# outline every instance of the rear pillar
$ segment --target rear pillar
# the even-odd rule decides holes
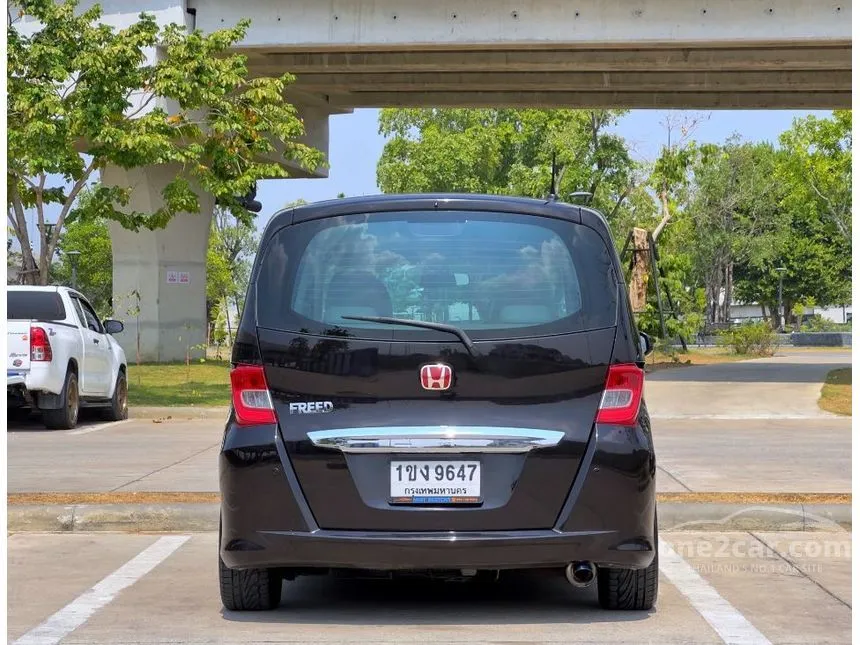
[[[185,360],[187,352],[193,358],[203,356],[203,345],[206,341],[206,258],[214,201],[213,197],[200,191],[199,196],[201,208],[199,214],[180,213],[163,229],[153,231],[143,230],[134,233],[113,222],[109,223],[113,257],[113,314],[124,321],[126,330],[116,337],[123,348],[130,363],[140,361],[159,362]],[[132,187],[132,195],[127,209],[151,214],[162,205],[161,191],[179,170],[175,167],[166,165],[127,170],[117,167],[109,167],[102,171],[102,179],[106,184]]]

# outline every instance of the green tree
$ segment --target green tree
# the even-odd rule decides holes
[[[593,196],[591,203],[603,211],[611,222],[620,218],[625,204],[640,185],[641,169],[631,158],[624,140],[611,130],[626,112],[619,110],[595,110],[589,111],[524,109],[385,109],[380,114],[380,133],[388,138],[377,168],[378,184],[385,193],[420,192],[462,192],[547,197],[552,183],[553,160],[556,168],[555,186],[558,196],[565,200],[574,192],[587,192]]]
[[[71,251],[81,252],[76,258],[77,289],[87,297],[99,315],[104,319],[112,314],[112,250],[110,237],[107,225],[101,219],[86,219],[72,221],[63,233],[58,243],[59,257],[52,267],[53,282],[72,286],[72,259],[67,253]]]
[[[780,187],[779,204],[786,220],[782,235],[772,239],[767,254],[752,257],[738,268],[738,296],[744,301],[761,303],[764,316],[766,306],[770,310],[774,324],[778,324],[779,314],[777,310],[779,277],[776,268],[783,267],[783,316],[788,320],[795,304],[811,300],[823,307],[851,303],[851,143],[851,112],[836,111],[830,118],[822,119],[812,116],[795,120],[791,128],[780,136],[781,147],[774,169],[776,180]]]
[[[687,220],[682,243],[688,246],[699,282],[705,289],[707,322],[724,323],[729,320],[730,309],[735,293],[735,271],[739,264],[754,263],[765,265],[773,261],[776,249],[786,235],[787,223],[780,205],[782,187],[776,175],[777,153],[771,144],[741,142],[736,136],[720,147],[702,146],[693,164],[694,181],[684,215]]]
[[[214,214],[207,253],[207,314],[211,325],[221,318],[226,326],[226,317],[231,306],[236,320],[244,304],[244,298],[248,287],[252,262],[258,246],[258,236],[253,225],[236,219],[225,209],[216,209]]]
[[[228,299],[235,287],[229,264],[225,255],[219,247],[216,231],[213,224],[213,230],[210,235],[207,251],[206,272],[206,299],[207,319],[211,329],[212,323],[225,314],[229,304]]]
[[[708,146],[698,147],[691,137],[699,123],[697,118],[679,117],[668,114],[663,121],[667,139],[660,152],[652,168],[648,183],[658,197],[660,204],[660,219],[652,232],[653,240],[657,241],[679,207],[679,203],[685,199],[692,182],[692,168],[696,159],[707,155],[713,148]]]
[[[310,169],[321,165],[322,153],[296,141],[305,131],[293,107],[284,101],[283,93],[293,76],[249,78],[245,58],[228,50],[242,40],[250,22],[242,21],[235,27],[205,34],[172,24],[160,30],[153,14],[141,14],[138,21],[120,31],[102,23],[99,5],[78,12],[76,0],[20,0],[18,17],[9,16],[7,67],[8,103],[7,115],[7,216],[23,251],[30,282],[47,284],[50,265],[65,224],[82,209],[77,197],[88,184],[93,198],[86,203],[87,216],[116,221],[130,230],[164,227],[177,212],[200,212],[198,189],[210,194],[239,219],[251,220],[241,201],[257,180],[288,175],[277,157]],[[183,169],[162,191],[163,205],[154,212],[124,212],[132,188],[100,184],[99,171],[111,164],[125,168],[174,163]],[[34,254],[26,227],[25,210],[35,209],[39,229],[38,259]],[[27,14],[41,27],[28,36],[18,31],[14,23]],[[50,207],[60,209],[51,234],[47,234],[46,211]],[[146,57],[157,45],[160,54],[154,62]]]
[[[852,117],[850,111],[835,111],[830,119],[811,116],[794,120],[792,127],[780,136],[780,142],[785,154],[780,169],[780,179],[787,185],[786,206],[796,209],[812,209],[820,216],[850,245],[851,241],[852,139]]]
[[[774,325],[778,324],[778,295],[779,275],[776,269],[781,266],[787,269],[783,275],[783,316],[789,321],[791,311],[795,303],[811,299],[819,306],[824,307],[851,303],[851,244],[834,231],[830,223],[820,216],[810,214],[809,209],[787,210],[789,221],[784,234],[774,240],[770,254],[753,258],[737,267],[736,294],[742,302],[758,302],[771,313]]]

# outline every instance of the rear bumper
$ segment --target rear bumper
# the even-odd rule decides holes
[[[62,393],[65,381],[65,370],[52,369],[53,363],[46,362],[44,363],[30,363],[29,368],[24,371],[12,368],[7,368],[7,394],[13,394],[22,388],[30,393],[44,393],[56,395]]]
[[[229,423],[220,455],[221,520],[220,555],[229,568],[346,568],[388,570],[421,569],[507,569],[563,566],[572,561],[589,560],[600,566],[643,568],[650,564],[655,554],[655,460],[646,411],[637,429],[598,425],[590,440],[577,476],[553,526],[537,530],[453,531],[369,531],[320,529],[308,505],[283,444],[273,427],[244,428],[234,433]]]
[[[601,565],[635,568],[647,567],[655,554],[647,541],[638,540],[626,546],[637,550],[620,550],[617,532],[591,532],[565,533],[552,530],[513,532],[430,534],[379,533],[373,535],[350,531],[342,532],[320,530],[313,533],[260,531],[253,535],[255,542],[237,541],[222,546],[221,557],[229,568],[350,568],[382,570],[444,569],[513,569],[563,566],[574,560],[589,560]]]

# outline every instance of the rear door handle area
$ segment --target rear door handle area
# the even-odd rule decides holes
[[[94,337],[93,341],[95,344],[99,344],[99,339],[95,339]]]

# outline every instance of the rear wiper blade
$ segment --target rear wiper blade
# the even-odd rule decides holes
[[[393,325],[403,325],[440,331],[450,333],[457,336],[472,357],[478,357],[473,343],[465,331],[458,327],[448,324],[425,321],[420,321],[378,316],[342,316],[343,319],[371,322]]]

